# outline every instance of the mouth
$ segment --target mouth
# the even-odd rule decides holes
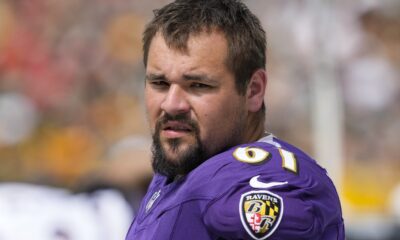
[[[193,128],[188,124],[178,121],[168,121],[167,123],[162,126],[162,135],[167,138],[177,138],[182,137],[186,135],[191,133],[193,130]]]

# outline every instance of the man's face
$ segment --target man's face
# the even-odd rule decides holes
[[[156,34],[150,46],[146,71],[146,81],[145,96],[148,118],[153,137],[153,166],[155,171],[171,177],[186,174],[210,157],[236,144],[241,143],[242,133],[245,127],[247,114],[246,103],[246,98],[237,93],[233,73],[228,70],[226,63],[228,47],[225,36],[221,33],[214,31],[210,33],[202,33],[190,37],[188,41],[188,51],[184,52],[169,48],[166,44],[161,34]]]

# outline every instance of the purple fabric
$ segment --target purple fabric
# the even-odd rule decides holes
[[[327,175],[325,169],[321,168],[314,160],[298,149],[274,137],[274,144],[263,142],[258,142],[242,145],[237,147],[255,147],[263,149],[269,153],[269,158],[260,164],[251,164],[239,161],[232,155],[236,147],[213,157],[205,162],[185,177],[178,181],[167,184],[164,176],[156,174],[153,178],[146,195],[127,235],[126,240],[143,240],[188,239],[192,240],[223,239],[305,239],[344,240],[344,226],[339,198],[333,184]],[[277,225],[275,230],[267,237],[258,238],[250,235],[246,230],[240,216],[240,203],[242,195],[252,191],[259,191],[278,196],[282,199],[281,221]],[[294,173],[282,168],[282,159],[277,146],[293,153],[297,161],[298,172]],[[249,185],[250,178],[260,175],[258,180],[263,183],[278,182],[288,183],[265,189],[255,188]],[[146,206],[151,206],[146,212]]]

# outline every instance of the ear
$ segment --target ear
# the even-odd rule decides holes
[[[255,71],[251,77],[249,84],[248,82],[246,97],[248,110],[251,112],[256,112],[260,110],[262,106],[264,99],[265,90],[267,85],[267,75],[265,70],[263,69],[259,69]]]

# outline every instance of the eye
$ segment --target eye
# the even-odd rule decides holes
[[[195,83],[191,83],[190,87],[196,89],[208,89],[213,87],[211,86],[203,83],[193,82]]]
[[[151,81],[149,82],[152,87],[155,88],[161,89],[166,88],[168,88],[170,84],[166,81],[160,80],[154,80],[156,81]]]

